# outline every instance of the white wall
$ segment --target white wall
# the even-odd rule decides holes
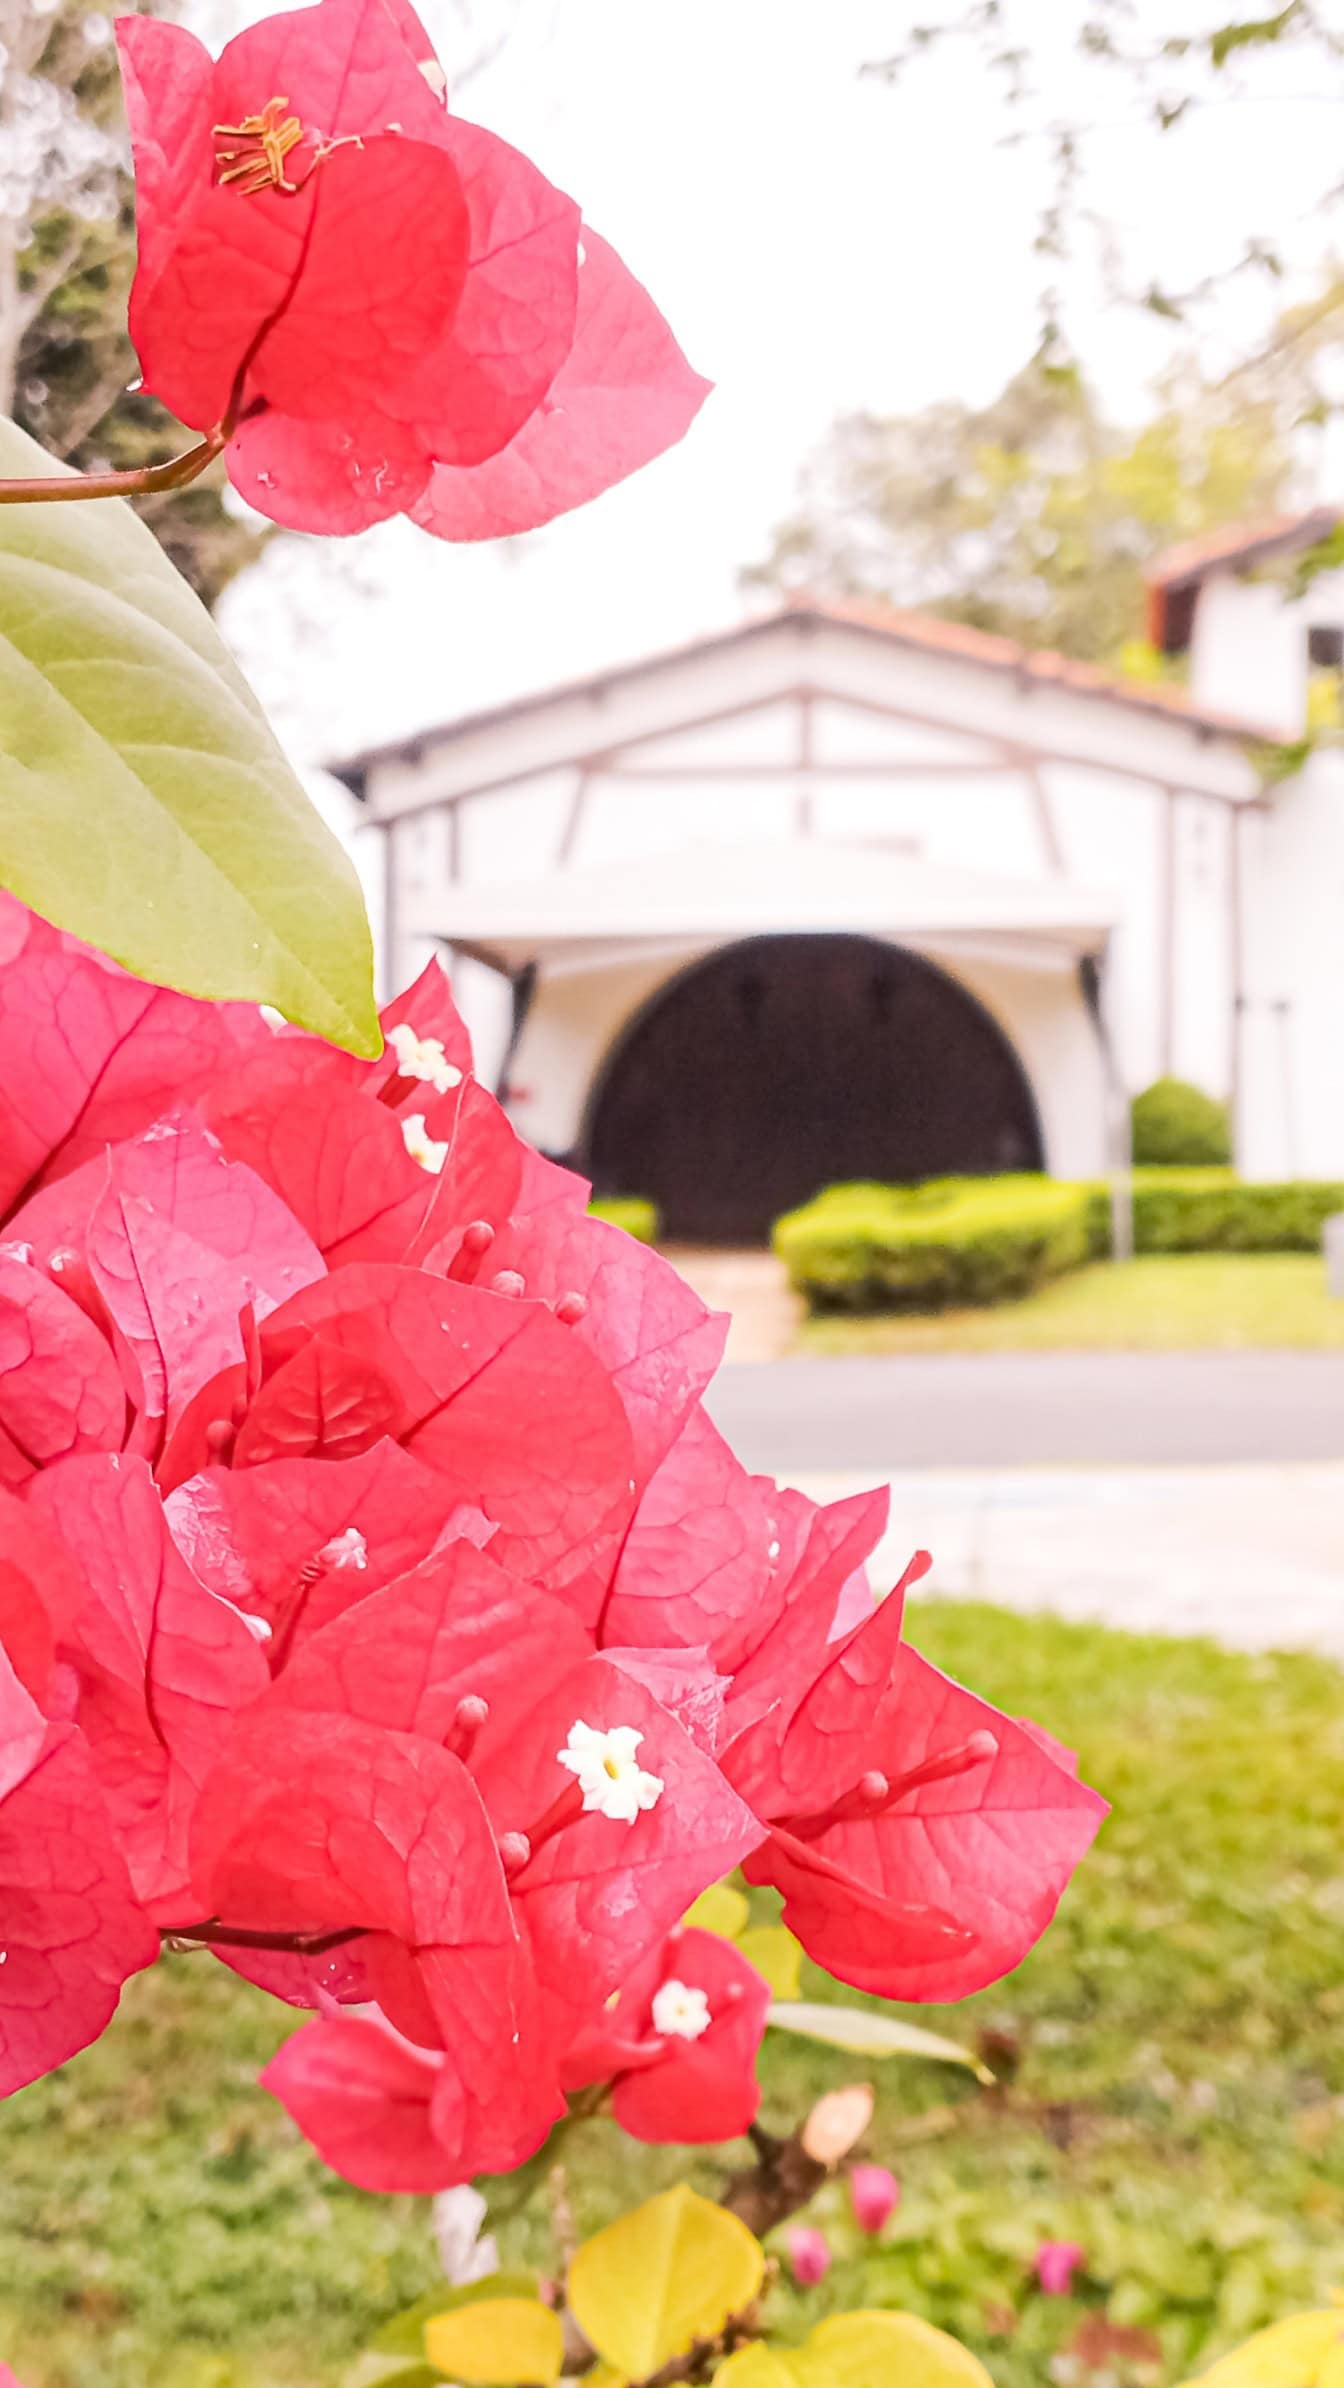
[[[1262,1178],[1305,1176],[1344,1178],[1344,752],[1335,748],[1317,751],[1302,774],[1274,792],[1262,814],[1244,824],[1243,841],[1247,966],[1241,1040],[1242,1078],[1238,1156],[1246,1174]]]
[[[638,874],[678,847],[796,840],[803,831],[853,852],[856,876],[874,844],[1030,888],[1047,880],[1110,898],[1116,917],[1111,943],[1111,1005],[1121,1075],[1132,1093],[1170,1067],[1221,1095],[1231,1086],[1234,990],[1232,820],[1256,790],[1256,772],[1234,743],[1169,716],[825,626],[790,623],[493,718],[375,766],[369,777],[370,809],[390,825],[401,929],[387,967],[398,983],[418,968],[433,941],[405,934],[407,916],[432,927],[435,895],[455,870],[467,885],[521,882],[623,862]],[[1020,965],[949,957],[1003,1023],[1035,1085],[1052,1168],[1071,1173],[1099,1168],[1105,1146],[1096,1042],[1067,965],[1051,969],[1024,946]],[[549,1150],[574,1144],[594,1075],[616,1029],[689,953],[648,953],[545,979],[511,1076],[526,1092],[516,1108],[520,1127]],[[460,960],[454,973],[487,1067],[495,1068],[508,1031],[508,990]],[[1250,655],[1260,652],[1261,589],[1252,586],[1233,708],[1246,711]],[[801,774],[796,688],[810,687],[813,769]]]
[[[1299,599],[1286,594],[1291,561],[1244,579],[1230,573],[1213,574],[1202,586],[1196,603],[1190,662],[1190,690],[1198,703],[1263,727],[1265,731],[1289,742],[1302,736],[1306,722],[1308,674],[1307,633],[1311,625],[1344,627],[1344,572],[1319,573]]]

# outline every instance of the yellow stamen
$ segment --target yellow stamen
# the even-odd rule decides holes
[[[256,195],[269,187],[292,194],[300,187],[285,176],[285,159],[304,137],[304,128],[298,116],[285,116],[288,98],[272,97],[258,114],[245,116],[239,125],[217,125],[212,128],[215,140],[240,143],[241,147],[216,149],[219,186],[235,185],[241,195]]]

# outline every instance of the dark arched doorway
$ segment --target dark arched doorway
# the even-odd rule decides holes
[[[670,1240],[762,1243],[776,1218],[830,1184],[864,1177],[888,1182],[1043,1167],[1039,1126],[1029,1084],[1010,1043],[985,1009],[955,979],[913,952],[860,936],[770,936],[734,945],[689,968],[649,1003],[620,1040],[599,1082],[590,1111],[586,1163],[599,1191],[636,1193],[656,1198]]]

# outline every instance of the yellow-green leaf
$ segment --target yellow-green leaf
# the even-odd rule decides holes
[[[820,2324],[799,2354],[791,2357],[799,2388],[995,2388],[989,2373],[959,2342],[918,2317],[904,2313],[863,2311],[835,2317]]]
[[[1344,2342],[1344,2308],[1298,2314],[1255,2335],[1241,2347],[1219,2361],[1185,2388],[1335,2388],[1334,2376]]]
[[[639,2380],[702,2340],[715,2337],[729,2317],[753,2304],[763,2281],[764,2259],[759,2243],[737,2218],[681,2184],[617,2220],[579,2248],[570,2267],[567,2296],[576,2321],[598,2354],[624,2376]]]
[[[799,1943],[783,1925],[754,1927],[742,1933],[737,1942],[739,1952],[765,1977],[776,2000],[793,2001],[800,1997],[802,1951]]]
[[[906,2056],[961,2065],[972,2071],[981,2082],[990,2085],[995,2077],[970,2048],[884,2013],[816,2003],[777,2002],[770,2007],[767,2020],[773,2027],[853,2053],[876,2058]]]
[[[778,2352],[756,2343],[733,2354],[714,2372],[712,2388],[796,2388],[798,2376],[791,2364]]]
[[[424,2337],[426,2356],[439,2371],[474,2388],[554,2388],[564,2364],[563,2328],[556,2313],[538,2301],[509,2298],[485,2299],[436,2316],[425,2324]]]
[[[147,528],[122,500],[0,506],[0,884],[59,926],[93,943],[139,976],[203,997],[265,1001],[297,1023],[363,1055],[379,1052],[368,924],[353,867],[310,803],[208,615]],[[15,476],[62,472],[18,427],[0,417],[0,474]]]
[[[683,1919],[685,1924],[712,1932],[731,1941],[737,1940],[749,1922],[750,1908],[746,1897],[728,1882],[711,1886],[698,1897]]]
[[[515,2270],[494,2273],[473,2283],[457,2285],[444,2281],[410,2305],[389,2318],[379,2329],[370,2344],[374,2353],[417,2362],[424,2360],[426,2324],[442,2314],[486,2300],[506,2298],[531,2304],[538,2301],[538,2275],[535,2271]]]

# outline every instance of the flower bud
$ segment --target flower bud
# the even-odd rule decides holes
[[[879,2233],[900,2203],[901,2184],[888,2168],[874,2163],[854,2166],[850,2176],[850,2198],[855,2221],[862,2230],[873,2235]]]
[[[1033,2264],[1041,2291],[1046,2295],[1065,2296],[1070,2295],[1074,2271],[1086,2262],[1086,2250],[1076,2242],[1046,2241],[1038,2247]]]
[[[826,2237],[820,2230],[810,2227],[796,2227],[789,2232],[787,2242],[789,2264],[796,2284],[801,2288],[815,2287],[823,2280],[831,2267],[832,2253]]]
[[[868,2084],[849,2086],[823,2096],[812,2109],[801,2130],[800,2139],[805,2152],[817,2162],[831,2168],[838,2165],[863,2136],[871,2121],[874,2108],[874,2093]]]

